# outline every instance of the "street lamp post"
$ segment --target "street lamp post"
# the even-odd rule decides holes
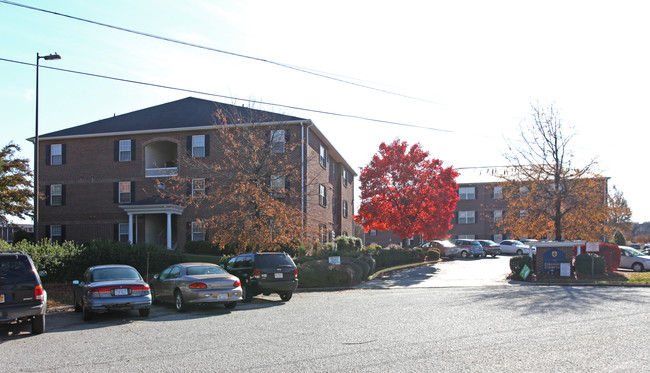
[[[39,103],[39,63],[40,59],[49,60],[56,60],[61,59],[61,56],[56,53],[44,56],[40,56],[37,52],[36,67],[36,80],[35,103],[36,106],[35,111],[35,128],[34,151],[34,196],[33,200],[34,206],[34,233],[35,243],[39,243],[39,211],[38,207],[39,201],[39,187],[38,183],[39,179],[38,167],[39,159],[39,132],[38,125]]]

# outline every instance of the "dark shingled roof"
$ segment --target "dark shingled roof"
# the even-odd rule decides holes
[[[190,97],[183,99],[147,108],[73,127],[41,135],[40,138],[78,136],[115,133],[179,129],[214,125],[214,113],[220,110],[226,117],[228,123],[263,123],[308,120],[306,119],[249,108]]]

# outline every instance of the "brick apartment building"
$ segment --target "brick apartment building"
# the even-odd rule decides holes
[[[205,186],[206,180],[218,178],[192,166],[186,159],[201,158],[206,162],[217,161],[220,147],[215,134],[215,112],[225,113],[227,124],[260,128],[260,136],[267,136],[272,152],[284,152],[286,143],[296,143],[289,158],[300,171],[299,179],[290,185],[300,192],[296,206],[302,211],[306,232],[320,232],[319,240],[328,241],[338,235],[351,235],[353,231],[354,194],[353,189],[355,173],[311,120],[189,97],[183,99],[69,128],[39,136],[39,166],[39,191],[43,197],[39,202],[39,237],[86,242],[95,239],[151,243],[170,248],[183,247],[187,241],[205,239],[204,235],[197,234],[198,220],[208,218],[216,210],[188,208],[159,198],[156,188],[164,188],[165,180],[175,176],[192,178],[191,193]]]

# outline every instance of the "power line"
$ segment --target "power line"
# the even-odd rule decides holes
[[[1,3],[20,7],[36,11],[68,18],[79,21],[134,34],[178,44],[219,53],[270,64],[288,69],[354,86],[400,97],[438,105],[442,105],[441,103],[417,97],[395,92],[358,83],[336,77],[336,74],[328,73],[306,68],[295,66],[261,58],[246,55],[188,42],[157,35],[91,20],[27,5],[5,0],[0,0]]]
[[[195,90],[168,86],[164,85],[108,76],[99,74],[85,72],[40,65],[41,68],[87,76],[147,86],[172,90],[198,94],[238,101],[284,108],[327,115],[355,119],[374,122],[423,129],[440,132],[453,133],[451,130],[441,129],[412,124],[372,118],[349,114],[343,114],[321,110],[304,108],[290,105],[278,104],[267,102],[240,98]],[[35,64],[26,62],[8,59],[0,57],[0,61],[2,61],[35,67]]]

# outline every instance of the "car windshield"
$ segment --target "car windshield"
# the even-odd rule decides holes
[[[221,268],[222,267],[216,266],[191,266],[193,267],[188,267],[186,270],[187,275],[193,276],[194,275],[204,275],[220,274],[224,274],[228,273]]]
[[[638,250],[631,248],[629,248],[625,250],[629,251],[628,252],[635,256],[641,256],[646,255]]]
[[[446,248],[452,248],[455,246],[452,243],[446,240],[442,241],[437,241],[440,245]]]
[[[492,246],[499,245],[495,242],[490,240],[485,240],[480,242],[483,244],[485,245],[483,246]]]
[[[6,256],[0,256],[0,281],[8,280],[15,281],[29,281],[34,279],[34,275],[31,269],[31,266],[26,256],[18,256],[8,255]]]
[[[293,267],[295,265],[289,256],[285,255],[281,255],[273,254],[268,255],[258,254],[255,259],[256,261],[256,265],[260,268],[276,267],[287,266]]]
[[[513,244],[516,245],[525,246],[525,244],[519,241],[513,241]]]
[[[92,276],[92,282],[104,281],[127,280],[142,280],[139,274],[134,268],[100,268],[93,271]]]
[[[471,241],[471,244],[475,246],[481,246],[480,242],[478,241]]]

